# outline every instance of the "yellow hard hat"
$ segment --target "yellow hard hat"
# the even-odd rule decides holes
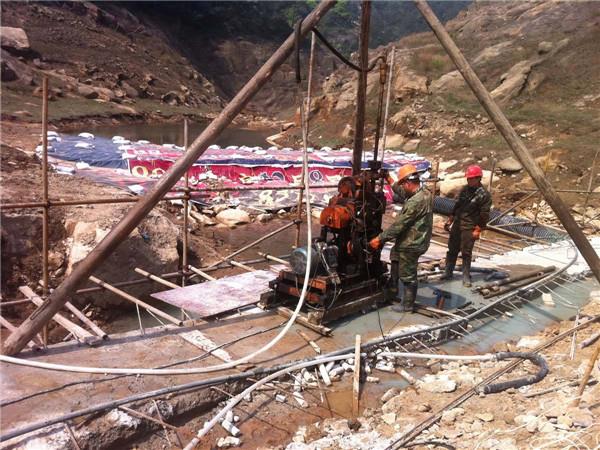
[[[416,175],[418,171],[418,170],[415,166],[411,164],[407,164],[399,168],[398,173],[398,181],[401,182],[406,179],[415,179],[419,178]],[[411,175],[415,175],[412,178]]]

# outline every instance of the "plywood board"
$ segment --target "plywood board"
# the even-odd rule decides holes
[[[244,306],[256,303],[260,300],[260,295],[269,290],[268,282],[276,278],[276,274],[268,270],[257,270],[198,284],[160,292],[152,294],[152,297],[173,305],[198,314],[201,318],[208,317],[234,310]]]

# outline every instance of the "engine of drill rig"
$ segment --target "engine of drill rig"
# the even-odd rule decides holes
[[[371,249],[367,243],[382,231],[382,220],[386,207],[386,200],[383,190],[384,176],[382,172],[371,169],[352,177],[348,176],[341,179],[338,184],[338,191],[320,215],[321,233],[313,242],[311,264],[309,272],[311,277],[318,275],[330,275],[340,280],[351,279],[355,281],[379,278],[386,270],[380,259],[381,251]],[[307,260],[307,247],[297,248],[292,254],[290,262],[294,272],[299,275],[305,275]]]

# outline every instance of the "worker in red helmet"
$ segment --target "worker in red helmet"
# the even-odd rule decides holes
[[[398,172],[398,182],[393,184],[393,188],[396,193],[401,192],[406,201],[402,210],[392,225],[369,242],[371,248],[380,249],[386,241],[395,240],[395,244],[390,253],[391,267],[391,283],[397,287],[396,300],[399,304],[391,308],[397,312],[414,312],[418,286],[417,281],[417,266],[419,257],[426,252],[429,246],[432,233],[433,217],[431,195],[430,191],[421,184],[417,168],[413,165],[403,165]]]
[[[479,239],[481,232],[485,227],[488,221],[492,202],[491,195],[483,186],[481,182],[483,174],[482,169],[476,165],[471,165],[466,169],[465,176],[467,180],[467,185],[461,191],[452,212],[444,226],[445,230],[450,232],[445,270],[442,279],[451,279],[453,274],[459,252],[462,256],[463,286],[471,287],[471,278],[470,274],[472,254],[475,241]]]

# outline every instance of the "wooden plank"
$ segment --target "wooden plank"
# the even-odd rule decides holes
[[[276,292],[286,294],[296,298],[299,298],[301,295],[301,288],[299,287],[289,285],[286,283],[281,283],[281,282],[277,284]],[[314,292],[308,291],[306,295],[306,300],[310,303],[322,304],[328,297]]]
[[[178,333],[179,336],[189,343],[203,350],[220,359],[225,362],[233,361],[231,355],[226,351],[222,349],[219,349],[217,345],[209,338],[198,330],[191,330],[193,331],[182,332]]]
[[[326,323],[348,315],[353,314],[365,308],[370,306],[384,298],[382,291],[354,301],[345,303],[339,306],[330,309],[326,311],[321,322]]]
[[[296,319],[296,323],[298,323],[322,335],[326,336],[332,334],[332,329],[321,325],[314,324],[308,321],[308,319],[301,314],[299,314]],[[275,310],[278,314],[289,319],[293,313],[289,308],[283,307],[277,307]]]
[[[83,328],[63,316],[59,313],[56,313],[51,320],[53,320],[79,339],[91,345],[95,343],[99,339]],[[44,303],[38,295],[27,286],[22,286],[17,289],[22,293],[34,304],[39,307]]]

